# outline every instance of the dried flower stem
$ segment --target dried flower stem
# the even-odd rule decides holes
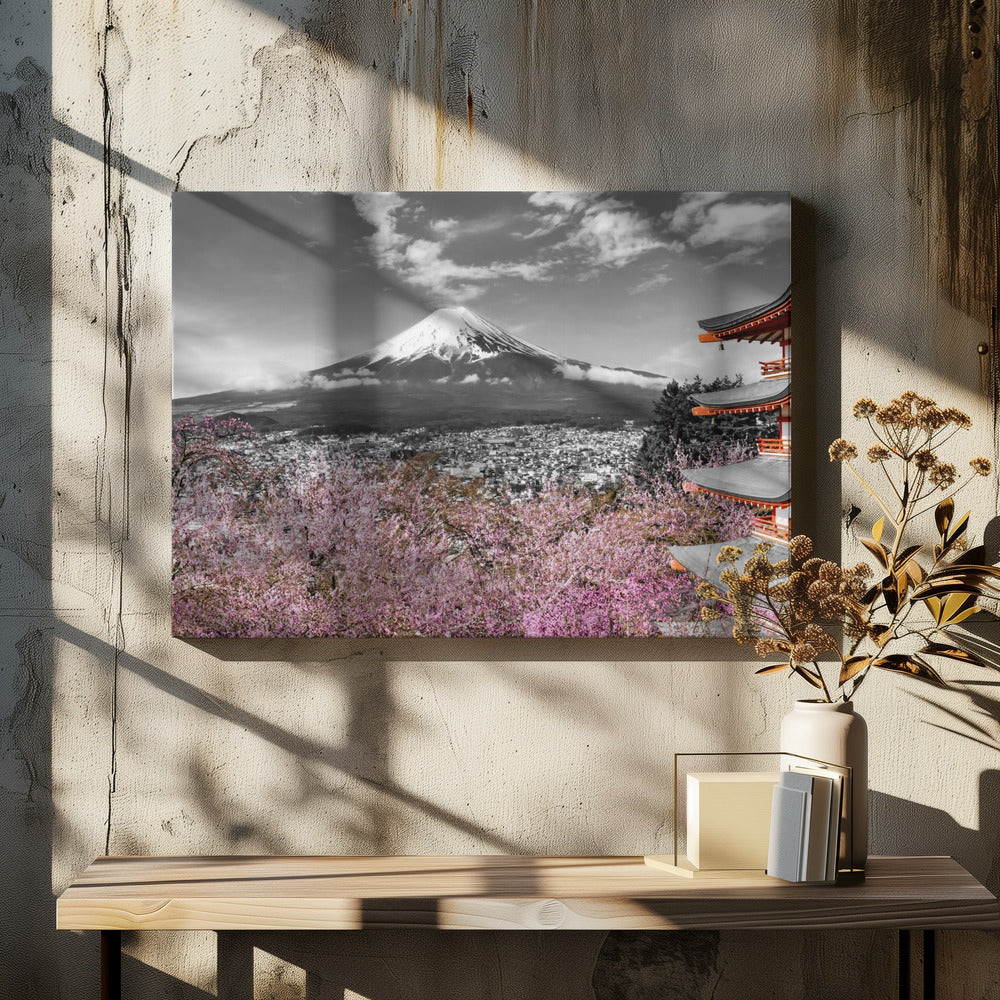
[[[972,422],[961,410],[939,407],[931,400],[908,391],[882,408],[867,398],[855,403],[854,416],[865,419],[877,443],[868,449],[868,460],[880,468],[891,490],[885,499],[854,465],[860,451],[855,443],[841,438],[830,444],[830,461],[842,461],[884,514],[862,542],[877,559],[885,575],[872,587],[865,582],[872,572],[863,562],[850,569],[812,555],[813,543],[804,535],[790,540],[788,558],[771,563],[768,543],[756,545],[753,555],[737,570],[740,550],[728,545],[720,553],[718,562],[731,564],[722,574],[726,595],[709,585],[704,594],[733,607],[736,640],[755,644],[758,656],[785,655],[788,669],[822,690],[825,701],[852,699],[873,668],[887,669],[941,684],[945,682],[927,660],[931,654],[975,663],[980,661],[949,638],[948,629],[976,612],[978,596],[1000,597],[1000,570],[985,565],[971,553],[950,559],[964,549],[969,514],[954,522],[954,498],[972,479],[960,482],[956,466],[938,457],[940,446]],[[940,539],[926,568],[918,559],[927,546],[908,543],[913,522],[933,508]],[[835,689],[828,685],[817,656],[823,650],[835,653],[841,666]],[[932,614],[935,624],[913,626],[907,623],[916,605]],[[975,475],[990,475],[990,460],[977,457],[969,463]],[[898,487],[886,464],[894,458],[902,465]],[[830,626],[843,626],[848,652]],[[909,640],[905,653],[889,651],[898,640]],[[887,525],[893,529],[891,544],[881,542]],[[914,639],[922,639],[925,645],[916,651],[911,648]],[[926,500],[943,492],[945,499]],[[867,643],[871,652],[857,653]]]

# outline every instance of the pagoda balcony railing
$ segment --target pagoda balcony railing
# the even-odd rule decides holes
[[[791,374],[791,359],[787,357],[775,360],[759,362],[761,370],[761,375],[764,379],[781,377]]]
[[[790,456],[791,452],[791,444],[790,440],[779,438],[757,438],[758,453],[761,455],[769,455]]]
[[[787,542],[790,538],[790,526],[786,524],[777,524],[772,514],[755,516],[752,521],[751,531],[754,536],[770,541]]]

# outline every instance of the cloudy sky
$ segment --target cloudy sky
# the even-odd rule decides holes
[[[476,192],[331,194],[327,193],[261,193],[215,194],[180,192],[173,198],[174,397],[235,388],[275,388],[290,384],[304,372],[365,351],[442,306],[465,304],[525,341],[573,359],[643,370],[678,378],[742,373],[750,381],[759,377],[758,359],[774,356],[774,349],[731,345],[724,350],[698,343],[699,319],[763,303],[788,287],[790,262],[790,200],[786,193],[656,193]]]

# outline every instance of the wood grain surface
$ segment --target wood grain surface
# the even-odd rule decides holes
[[[838,887],[785,884],[771,878],[695,881],[652,869],[640,857],[406,856],[402,857],[223,857],[99,858],[57,901],[57,926],[62,929],[358,929],[373,927],[472,929],[876,928],[1000,928],[997,899],[956,862],[947,857],[871,858],[864,884]]]

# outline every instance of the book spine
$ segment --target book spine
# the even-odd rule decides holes
[[[791,882],[801,881],[801,875],[810,795],[805,791],[778,784],[773,792],[771,833],[769,845],[767,874]]]

